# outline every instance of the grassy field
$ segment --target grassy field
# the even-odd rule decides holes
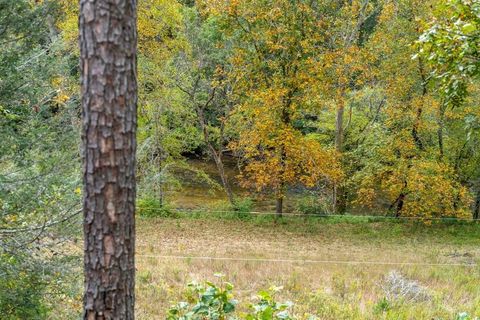
[[[137,251],[137,319],[163,319],[168,308],[173,302],[181,300],[186,284],[192,281],[215,280],[214,274],[219,272],[225,275],[225,280],[234,283],[237,298],[247,304],[253,294],[274,285],[285,287],[278,295],[279,300],[289,300],[295,303],[293,310],[296,315],[314,314],[321,319],[454,319],[459,312],[467,312],[471,315],[480,316],[480,268],[476,266],[461,266],[480,262],[480,224],[449,224],[441,223],[430,225],[412,222],[378,222],[291,218],[277,223],[268,218],[245,220],[206,217],[201,218],[159,219],[142,219],[138,220]],[[407,294],[403,297],[384,299],[395,290],[388,284],[387,277],[394,270],[408,284],[415,280],[423,290],[423,299],[413,298]],[[193,258],[198,256],[231,258],[233,260],[210,260]]]

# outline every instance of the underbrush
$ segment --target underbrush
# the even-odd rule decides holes
[[[210,209],[203,210],[207,213],[216,216],[227,218],[232,218],[249,219],[252,217],[252,213],[254,204],[253,199],[248,197],[242,198],[235,198],[235,199],[233,204],[227,201],[219,201]],[[196,213],[201,214],[202,210],[197,210]]]
[[[26,319],[30,320],[45,319],[78,319],[81,312],[81,300],[83,284],[81,280],[82,273],[81,269],[77,267],[79,263],[79,257],[75,255],[58,255],[54,257],[40,259],[34,254],[23,252],[10,253],[4,252],[0,254],[0,320],[21,320]]]
[[[331,203],[332,203],[331,199],[325,197],[321,197],[317,195],[309,195],[299,199],[296,205],[296,210],[301,213],[308,215],[332,215],[334,212]]]
[[[142,217],[152,218],[156,217],[171,218],[175,218],[179,216],[177,212],[171,207],[167,204],[162,203],[158,200],[153,198],[142,198],[137,200],[137,214]]]
[[[251,297],[249,301],[239,301],[235,298],[233,285],[226,281],[218,285],[212,282],[207,281],[203,283],[190,283],[183,295],[183,301],[174,304],[167,312],[167,320],[207,320],[234,319],[257,320],[334,319],[357,319],[370,318],[365,312],[349,304],[338,303],[330,297],[317,293],[312,293],[311,298],[316,304],[317,315],[306,313],[300,314],[295,312],[293,302],[277,302],[277,294],[284,288],[273,286],[266,290],[262,290]],[[425,297],[418,298],[415,286],[408,288],[402,288],[402,297],[384,297],[370,308],[370,313],[376,319],[405,319],[410,318],[410,312],[417,302],[425,302]],[[465,312],[461,312],[453,317],[437,317],[431,319],[440,320],[478,320],[478,317],[472,316]],[[415,318],[422,319],[426,315],[422,309],[418,308]],[[411,299],[404,300],[403,298],[412,294]],[[400,280],[408,283],[410,281],[404,278]],[[395,281],[400,281],[397,274]]]
[[[278,287],[271,287],[270,289],[258,292],[258,294],[252,297],[252,301],[248,305],[245,312],[238,312],[238,307],[239,301],[235,299],[233,292],[233,284],[225,282],[218,286],[210,281],[203,284],[193,283],[188,284],[188,289],[185,295],[186,301],[179,302],[170,308],[167,313],[167,320],[187,320],[206,319],[210,320],[231,319],[260,320],[286,320],[295,319],[290,315],[290,310],[293,305],[291,302],[280,303],[276,301],[275,294],[282,288]]]
[[[247,221],[199,212],[195,218],[147,220],[139,221],[138,274],[138,287],[139,319],[164,318],[171,302],[185,301],[190,306],[181,312],[189,313],[196,303],[189,294],[181,295],[185,284],[194,281],[201,283],[217,271],[225,274],[225,280],[235,284],[234,298],[239,301],[234,315],[239,319],[250,311],[250,295],[272,286],[283,286],[283,290],[274,294],[276,301],[295,300],[295,305],[288,309],[292,318],[305,319],[305,314],[313,314],[321,320],[393,320],[422,319],[444,320],[465,319],[472,320],[480,315],[479,263],[480,229],[478,224],[433,223],[427,226],[409,221],[404,222],[327,223],[328,219],[303,218],[285,218],[275,222],[273,217],[252,217]],[[460,317],[461,312],[467,312],[471,317]],[[308,264],[306,260],[319,260]]]
[[[40,270],[35,269],[32,265],[29,265],[26,257],[20,255],[16,256],[5,253],[0,254],[0,314],[1,319],[9,320],[18,319],[41,319],[45,318],[48,310],[43,301],[43,295],[46,289],[46,284],[41,278]]]
[[[141,217],[150,218],[166,218],[202,220],[206,221],[211,220],[232,220],[242,222],[261,227],[269,227],[274,226],[289,231],[303,233],[317,233],[322,232],[327,228],[334,228],[343,233],[347,232],[353,236],[360,238],[371,239],[393,240],[408,235],[418,237],[432,237],[448,239],[454,244],[464,244],[472,241],[477,242],[480,225],[479,221],[470,221],[438,220],[430,221],[406,219],[396,219],[392,218],[351,215],[337,216],[299,215],[292,216],[286,215],[279,217],[272,213],[262,214],[251,213],[248,209],[236,210],[230,210],[224,207],[207,210],[203,209],[191,210],[177,210],[167,206],[161,208],[149,209],[147,202],[140,202],[137,211]]]

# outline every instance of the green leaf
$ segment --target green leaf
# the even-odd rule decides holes
[[[273,318],[273,309],[271,307],[267,307],[262,313],[261,316],[261,320],[272,320]]]
[[[258,292],[258,296],[262,299],[266,300],[270,300],[271,298],[270,292],[265,290],[263,290]]]
[[[234,287],[233,284],[232,284],[228,282],[226,282],[225,285],[226,290],[230,291],[233,290]]]
[[[463,25],[462,30],[462,32],[466,34],[470,34],[476,31],[477,29],[476,25],[475,25],[471,23],[466,23],[468,24]]]
[[[230,313],[234,311],[235,309],[235,304],[231,303],[232,302],[227,302],[223,307],[223,311],[226,313]]]

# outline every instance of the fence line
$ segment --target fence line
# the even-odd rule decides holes
[[[200,256],[165,255],[146,255],[140,254],[135,256],[138,258],[146,258],[167,259],[190,260],[228,261],[245,262],[277,263],[293,263],[316,264],[332,264],[355,265],[376,265],[399,266],[403,266],[446,267],[477,267],[478,265],[474,263],[470,264],[464,263],[426,263],[404,262],[367,261],[330,260],[297,259],[273,258],[274,259],[262,258],[240,258],[222,257]]]
[[[374,219],[397,220],[414,220],[423,221],[427,220],[434,221],[459,221],[474,222],[479,221],[472,218],[444,217],[428,217],[406,216],[394,217],[396,216],[368,215],[356,215],[324,214],[314,214],[292,213],[282,213],[281,217],[292,217],[315,218],[322,218],[337,217],[341,218]],[[196,210],[188,209],[183,210],[181,209],[170,209],[170,211],[181,213],[192,214],[224,213],[246,214],[262,216],[278,216],[279,214],[275,212],[242,211],[226,210],[210,210],[206,209],[204,210],[200,209]],[[148,206],[146,207],[137,207],[137,210],[154,209],[160,210],[165,208],[158,206]]]

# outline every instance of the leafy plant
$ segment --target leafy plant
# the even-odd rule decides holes
[[[293,303],[289,301],[284,303],[280,303],[274,300],[274,294],[282,289],[282,287],[275,287],[275,286],[265,291],[260,291],[256,297],[255,297],[258,301],[255,303],[250,305],[251,313],[246,315],[245,319],[250,320],[275,320],[282,320],[295,319],[289,314],[288,309],[292,307]]]
[[[188,293],[190,297],[190,302],[180,302],[168,310],[167,319],[170,320],[181,320],[210,319],[215,320],[234,319],[233,313],[234,313],[237,302],[233,297],[232,291],[234,286],[226,281],[222,286],[218,286],[211,282],[205,282],[205,284],[190,283],[188,286]]]
[[[374,309],[375,313],[382,313],[388,311],[391,307],[390,303],[388,299],[384,297],[385,298],[383,298],[375,304]]]
[[[242,318],[248,320],[285,320],[294,319],[288,312],[293,303],[289,302],[284,303],[280,303],[275,300],[275,294],[283,288],[279,287],[271,287],[269,290],[261,291],[254,297],[255,302],[249,305],[249,312],[239,316],[236,311],[238,303],[233,294],[233,286],[230,282],[225,282],[220,286],[208,281],[203,284],[193,283],[189,283],[185,301],[179,302],[168,310],[167,316],[167,320],[198,320],[202,319],[217,320],[225,320]],[[222,275],[217,276],[222,277]]]

